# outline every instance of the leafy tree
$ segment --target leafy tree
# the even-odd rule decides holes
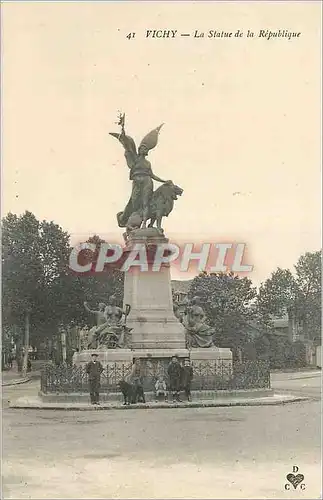
[[[319,340],[321,328],[321,252],[316,252],[312,253],[308,252],[300,257],[295,267],[295,275],[290,270],[278,268],[260,287],[257,300],[258,312],[268,324],[272,326],[272,320],[274,316],[280,317],[287,313],[289,318],[289,323],[293,329],[301,321],[303,324],[303,329],[304,333],[307,338]]]
[[[279,268],[271,274],[271,277],[261,284],[257,299],[259,312],[265,320],[271,325],[272,316],[281,317],[288,311],[292,314],[296,307],[297,291],[297,286],[295,278],[290,270]]]
[[[69,257],[71,250],[69,241],[70,237],[62,228],[53,222],[38,221],[32,213],[26,212],[20,216],[9,213],[2,221],[2,272],[3,294],[3,332],[11,331],[19,351],[22,347],[26,322],[30,324],[31,342],[38,343],[46,338],[60,339],[58,334],[61,328],[65,329],[74,325],[83,325],[89,322],[89,317],[82,304],[86,300],[94,303],[101,302],[106,302],[108,296],[113,293],[117,296],[117,300],[122,303],[123,293],[123,273],[117,270],[92,275],[80,276],[73,274],[69,268]],[[103,240],[95,235],[88,241],[96,244],[98,249]]]
[[[53,222],[39,222],[31,212],[26,212],[20,216],[9,213],[2,221],[2,255],[3,299],[3,318],[5,326],[10,329],[17,345],[17,360],[19,365],[20,360],[19,351],[21,351],[26,323],[30,324],[31,343],[37,342],[40,338],[51,337],[57,332],[59,325],[70,321],[74,315],[74,311],[68,308],[69,284],[69,279],[68,259],[70,250],[69,243],[69,235]]]
[[[39,237],[40,243],[39,256],[42,268],[42,280],[41,284],[42,292],[41,300],[38,304],[37,317],[37,329],[43,335],[51,336],[52,333],[57,331],[58,326],[65,324],[73,319],[73,313],[68,306],[68,299],[70,290],[69,269],[68,264],[70,251],[69,234],[61,229],[62,228],[53,222],[42,221],[39,225]]]
[[[2,257],[3,312],[4,326],[15,325],[22,333],[25,324],[26,326],[25,332],[28,337],[30,316],[36,312],[42,296],[42,266],[40,258],[40,248],[39,223],[32,213],[27,212],[20,217],[9,213],[2,223],[2,242],[3,246]],[[27,367],[27,349],[25,349],[24,365],[23,374],[25,374]],[[19,348],[22,343],[22,337],[17,343]]]
[[[321,287],[322,255],[321,251],[310,253],[309,251],[300,257],[295,267],[296,271],[297,295],[297,305],[299,317],[303,322],[304,333],[306,337],[319,342],[321,337]]]

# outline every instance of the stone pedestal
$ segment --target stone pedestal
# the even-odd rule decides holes
[[[124,291],[124,304],[130,304],[131,310],[127,320],[127,326],[132,328],[132,349],[185,349],[185,330],[183,326],[175,316],[173,310],[171,283],[169,264],[163,264],[158,272],[152,270],[153,257],[157,246],[168,242],[164,235],[154,228],[147,229],[139,229],[131,233],[124,252],[126,257],[137,248],[143,248],[147,257],[148,270],[144,270],[138,266],[132,267],[125,272]]]
[[[232,366],[232,351],[228,348],[224,348],[213,347],[209,348],[195,348],[191,349],[190,354],[190,358],[192,362],[204,362],[210,361],[217,362],[221,362]]]
[[[95,353],[98,355],[98,360],[103,366],[105,368],[110,365],[116,363],[120,365],[131,366],[133,362],[133,352],[129,349],[111,349],[105,350],[93,349],[89,349],[83,351],[74,353],[73,358],[73,364],[77,366],[85,366],[91,359],[91,355]]]

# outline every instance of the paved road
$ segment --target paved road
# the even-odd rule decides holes
[[[271,407],[249,407],[197,409],[102,411],[95,412],[16,410],[5,407],[3,414],[3,429],[4,451],[3,458],[4,498],[217,498],[237,499],[244,498],[320,498],[320,401],[314,401]],[[304,475],[305,490],[285,491],[286,476],[295,464]],[[4,388],[4,401],[35,390],[35,381],[22,386]],[[296,382],[275,375],[274,384],[303,386],[304,378]],[[306,379],[310,393],[318,381],[315,377]]]
[[[322,371],[310,371],[308,372],[284,373],[273,373],[271,376],[271,385],[277,392],[288,393],[299,395],[310,396],[317,399],[321,398],[322,375]]]

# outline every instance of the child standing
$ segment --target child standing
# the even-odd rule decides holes
[[[173,403],[180,402],[180,396],[179,398],[181,388],[182,368],[182,367],[179,362],[178,356],[174,355],[176,356],[173,356],[169,365],[168,368],[169,386],[173,396]]]

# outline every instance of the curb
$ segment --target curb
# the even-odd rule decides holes
[[[141,409],[139,410],[166,409],[197,408],[224,407],[271,406],[283,405],[291,403],[295,403],[312,400],[312,397],[292,396],[282,396],[281,399],[271,398],[256,399],[252,400],[230,401],[219,401],[183,403],[170,404],[160,403],[137,404],[126,406],[118,404],[104,404],[97,406],[75,404],[71,403],[67,404],[44,403],[34,402],[20,402],[10,403],[9,407],[13,409],[55,410],[76,411],[93,411],[126,410]]]
[[[199,402],[212,402],[238,400],[257,400],[274,395],[274,389],[252,389],[254,390],[212,391],[192,391],[191,393],[192,399],[195,404]],[[52,404],[61,405],[70,405],[87,406],[89,403],[89,392],[77,393],[44,393],[40,390],[38,393],[38,401],[40,401],[42,405]],[[100,395],[100,402],[102,406],[119,405],[123,405],[123,397],[121,392],[114,393],[102,392]],[[154,394],[152,391],[145,392],[146,404],[151,404],[156,405]],[[165,402],[161,400],[158,404],[165,404]],[[290,395],[292,391],[289,391],[284,394]],[[186,400],[181,403],[187,403]],[[279,394],[283,394],[282,390]]]
[[[9,386],[19,385],[25,383],[29,382],[32,379],[28,377],[24,378],[18,379],[14,379],[10,381],[6,382],[2,382],[2,387]]]
[[[308,374],[308,373],[302,376],[299,374],[300,375],[293,377],[291,377],[287,380],[305,380],[311,378],[316,378],[321,377],[321,373],[316,373],[318,372],[312,374]]]

